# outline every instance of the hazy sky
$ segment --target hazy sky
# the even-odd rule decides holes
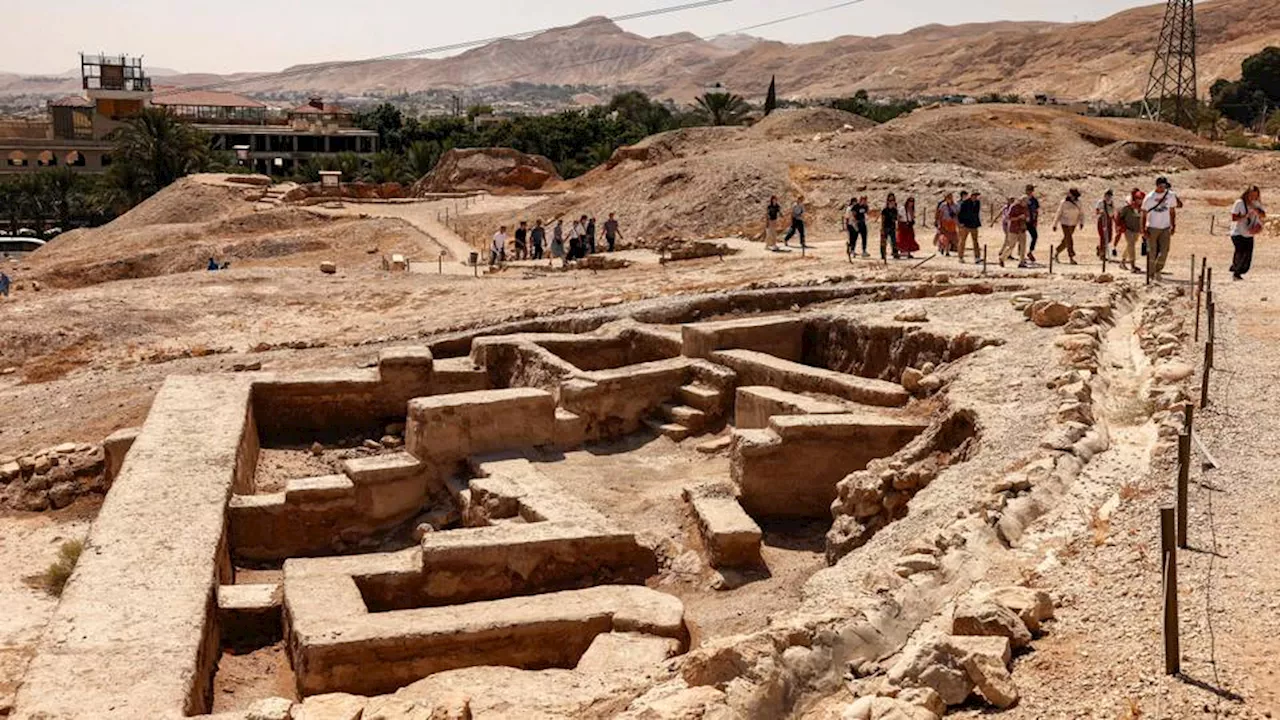
[[[0,71],[57,74],[77,66],[78,51],[143,55],[147,66],[194,72],[270,71],[301,63],[376,56],[576,22],[590,15],[612,16],[683,4],[688,0],[344,0],[59,0],[52,2],[5,0],[3,14],[6,31],[0,47]],[[755,31],[756,35],[789,42],[820,40],[846,34],[873,35],[895,33],[928,23],[954,24],[1004,19],[1068,21],[1097,19],[1129,7],[1152,4],[1153,0],[883,0],[866,0],[861,4]],[[626,29],[648,36],[688,30],[704,37],[788,15],[834,4],[838,0],[733,0],[725,4],[625,23]]]

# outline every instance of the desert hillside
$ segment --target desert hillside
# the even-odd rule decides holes
[[[1141,98],[1163,15],[1163,3],[1118,13],[1101,21],[1064,24],[1020,22],[925,26],[902,34],[878,37],[841,36],[828,41],[792,45],[739,36],[705,40],[686,33],[646,39],[599,17],[521,40],[500,41],[445,59],[405,59],[350,65],[325,64],[290,68],[281,74],[235,75],[235,91],[249,93],[315,93],[346,96],[503,86],[513,82],[590,86],[606,90],[639,88],[659,97],[688,101],[717,81],[750,98],[762,98],[770,75],[778,75],[782,96],[797,99],[850,95],[861,88],[878,95],[1019,93],[1025,95],[1045,93],[1063,100],[1127,101]],[[1243,0],[1216,0],[1198,4],[1200,85],[1203,93],[1217,78],[1237,79],[1243,59],[1280,38],[1280,3]],[[74,91],[75,81],[64,78],[27,78],[0,73],[0,96],[58,94]],[[220,82],[216,75],[165,76],[163,83],[190,86]],[[833,28],[854,24],[833,16]]]

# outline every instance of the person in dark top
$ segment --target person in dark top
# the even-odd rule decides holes
[[[1030,242],[1025,262],[1035,263],[1036,259],[1034,255],[1038,239],[1038,223],[1040,207],[1040,203],[1035,194],[1036,189],[1034,185],[1028,184],[1026,188],[1026,204],[1028,213],[1027,232]]]
[[[532,246],[532,259],[539,260],[543,258],[544,248],[546,237],[546,231],[542,220],[538,219],[535,223],[535,226],[532,230],[530,236],[530,242]]]
[[[867,196],[861,196],[853,206],[854,223],[857,235],[861,236],[862,258],[870,257],[867,248],[869,237],[867,218],[870,210]]]
[[[521,221],[514,235],[514,254],[516,260],[524,260],[528,259],[527,241],[528,233],[527,221]]]
[[[210,257],[207,266],[207,271],[217,271],[221,268],[214,258]]]
[[[776,195],[770,197],[766,212],[765,244],[767,250],[776,250],[777,246],[777,224],[782,212],[782,208]]]
[[[892,255],[895,260],[899,258],[896,235],[897,225],[899,218],[899,212],[895,194],[890,193],[887,198],[885,207],[881,211],[880,255],[883,261],[887,259],[886,251],[888,246],[892,248]]]
[[[590,217],[586,225],[586,234],[584,246],[584,254],[596,254],[596,241],[597,225],[595,217]]]
[[[979,231],[982,225],[981,212],[981,193],[975,190],[972,194],[962,191],[959,214],[958,254],[960,263],[964,263],[967,244],[971,237],[975,263],[981,263],[981,252],[979,242]]]
[[[615,242],[623,237],[614,213],[610,213],[603,227],[608,250],[611,253],[615,251]]]

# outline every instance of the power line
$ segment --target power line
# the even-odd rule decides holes
[[[198,91],[213,90],[264,81],[275,80],[382,62],[407,59],[481,46],[504,40],[524,39],[555,30],[564,29],[571,26],[554,26],[505,35],[349,61],[342,61],[310,65],[292,70],[193,87],[185,87],[157,94],[153,97]],[[658,16],[729,3],[736,0],[699,0],[678,5],[661,7],[617,16],[594,18],[578,23],[576,27],[589,27]]]

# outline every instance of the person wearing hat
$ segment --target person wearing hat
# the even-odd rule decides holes
[[[1136,267],[1136,258],[1137,242],[1142,232],[1143,226],[1142,206],[1146,194],[1135,188],[1130,195],[1130,201],[1119,210],[1116,216],[1119,229],[1124,233],[1125,245],[1121,261],[1121,268],[1129,270],[1134,273],[1142,272]]]
[[[1066,250],[1070,264],[1077,264],[1074,246],[1074,234],[1077,229],[1084,229],[1083,219],[1084,214],[1080,204],[1081,192],[1073,187],[1060,205],[1054,224],[1054,231],[1061,227],[1063,235],[1063,241],[1054,252],[1054,257],[1059,263],[1061,254]]]
[[[1114,190],[1108,189],[1104,194],[1103,198],[1095,204],[1095,218],[1099,239],[1099,245],[1097,249],[1098,259],[1105,259],[1109,250],[1114,256],[1115,248],[1114,226],[1116,210],[1114,202]]]
[[[1162,273],[1167,261],[1172,237],[1176,232],[1176,210],[1181,204],[1167,178],[1161,177],[1156,180],[1156,190],[1147,196],[1142,205],[1144,224],[1148,238],[1149,248],[1152,258],[1150,263],[1152,276],[1156,278]]]

